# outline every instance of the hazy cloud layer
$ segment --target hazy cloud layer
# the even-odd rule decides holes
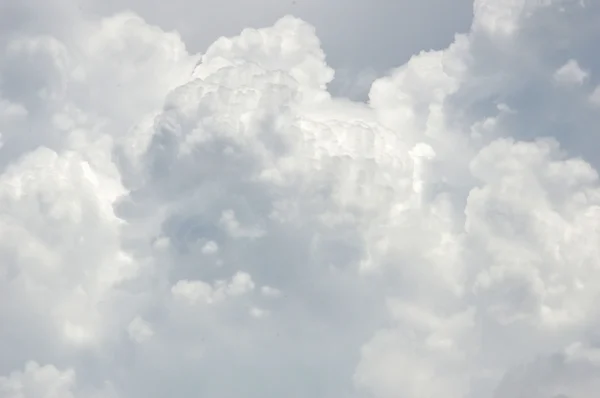
[[[0,398],[276,397],[475,398],[593,398],[600,387],[599,312],[596,305],[600,291],[600,191],[597,149],[600,117],[600,60],[595,51],[600,35],[600,5],[590,1],[475,0],[472,27],[443,50],[420,53],[372,84],[367,104],[334,96],[327,90],[335,76],[313,26],[289,15],[262,29],[247,28],[236,36],[219,38],[200,54],[190,52],[177,32],[167,32],[128,10],[100,19],[79,11],[75,1],[54,1],[43,18],[32,2],[2,4],[16,19],[2,31],[0,61]],[[379,51],[394,52],[392,41]]]

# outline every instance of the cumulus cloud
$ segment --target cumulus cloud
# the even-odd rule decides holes
[[[554,75],[555,80],[559,83],[566,84],[572,84],[581,85],[588,77],[588,72],[582,69],[576,60],[570,60],[557,70]]]
[[[220,38],[201,54],[190,54],[177,32],[166,32],[128,11],[105,19],[77,16],[76,36],[59,31],[18,30],[0,40],[0,321],[0,398],[43,397],[283,396],[413,398],[591,397],[598,388],[598,329],[600,190],[595,152],[600,115],[596,106],[600,66],[592,50],[599,37],[595,27],[600,8],[593,2],[475,0],[472,28],[443,50],[422,52],[373,83],[366,103],[333,96],[328,90],[334,76],[313,26],[289,15],[269,27],[243,30],[238,36]]]
[[[115,396],[110,384],[107,384],[102,390],[88,391],[77,386],[76,374],[74,370],[70,368],[64,370],[58,369],[52,365],[42,365],[31,361],[26,363],[23,370],[17,370],[12,372],[7,376],[0,377],[0,393],[2,397],[19,398],[39,397],[46,398],[72,398],[76,397],[97,398],[103,397],[107,398]]]

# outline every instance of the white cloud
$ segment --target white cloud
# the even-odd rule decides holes
[[[596,87],[590,95],[589,99],[592,104],[600,107],[600,85]]]
[[[25,364],[23,371],[19,370],[13,372],[9,375],[0,377],[0,397],[5,398],[70,398],[78,397],[95,398],[116,398],[117,396],[115,391],[110,384],[105,384],[102,388],[86,390],[78,387],[75,372],[72,368],[62,370],[52,365],[46,365],[42,366],[35,362],[30,361]]]
[[[219,248],[216,242],[212,241],[208,241],[202,248],[202,252],[205,254],[213,254],[217,252]]]
[[[150,324],[139,316],[136,316],[129,324],[127,330],[131,339],[138,343],[142,343],[147,340],[151,338],[154,334]]]
[[[267,28],[245,30],[238,36],[219,39],[202,54],[190,54],[177,33],[168,33],[129,12],[102,19],[71,15],[77,35],[24,30],[2,39],[0,66],[0,319],[1,397],[70,397],[195,395],[210,396],[420,397],[501,398],[517,395],[587,397],[597,390],[598,274],[600,205],[596,129],[600,116],[593,106],[599,62],[590,55],[599,38],[593,27],[600,8],[575,2],[476,0],[472,29],[443,50],[423,52],[373,83],[367,104],[336,97],[326,90],[334,77],[314,28],[288,15]],[[557,90],[556,81],[577,85],[575,90]]]
[[[213,288],[208,284],[204,282],[200,281],[191,281],[183,280],[177,282],[171,289],[172,293],[175,297],[179,297],[184,298],[191,303],[202,301],[206,303],[212,303],[213,299]]]
[[[8,398],[19,397],[63,397],[67,398],[74,397],[72,389],[75,383],[75,372],[71,369],[60,371],[51,365],[41,366],[34,362],[30,362],[26,364],[24,372],[14,372],[10,376],[0,378],[0,396]]]
[[[261,288],[261,292],[264,296],[269,297],[278,297],[281,295],[281,291],[278,290],[278,289],[268,286],[264,286],[262,287]]]
[[[254,307],[250,309],[250,313],[253,317],[258,318],[262,318],[266,316],[267,316],[268,313],[265,311],[257,307]]]
[[[246,294],[253,290],[255,286],[249,274],[242,272],[237,272],[228,283],[222,280],[216,281],[213,286],[203,281],[196,281],[180,280],[172,287],[171,291],[174,296],[184,298],[191,303],[203,302],[208,304],[217,303],[229,297],[233,297]]]
[[[568,84],[581,85],[588,77],[588,72],[582,69],[576,60],[571,59],[557,70],[554,74],[554,79],[559,83],[564,84]]]
[[[246,227],[242,226],[236,217],[234,210],[227,210],[223,212],[219,221],[220,223],[230,236],[234,238],[247,238],[254,239],[262,237],[264,235],[264,231],[257,227]]]

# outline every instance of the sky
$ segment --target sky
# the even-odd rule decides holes
[[[257,398],[595,398],[600,387],[600,186],[599,178],[600,112],[600,3],[590,0],[493,0],[416,2],[315,0],[200,3],[190,1],[0,0],[0,398],[160,398],[164,397]]]

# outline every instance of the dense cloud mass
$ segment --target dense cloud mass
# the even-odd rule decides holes
[[[177,32],[166,32],[128,11],[103,19],[80,16],[69,1],[57,1],[53,12],[69,24],[28,24],[1,33],[0,52],[0,398],[284,397],[351,398],[593,398],[600,389],[600,188],[599,176],[600,118],[600,3],[590,0],[475,0],[472,28],[443,50],[422,52],[373,83],[366,103],[333,96],[327,89],[334,76],[312,26],[288,15],[267,28],[243,30],[238,36],[219,39],[201,54],[190,54]]]

